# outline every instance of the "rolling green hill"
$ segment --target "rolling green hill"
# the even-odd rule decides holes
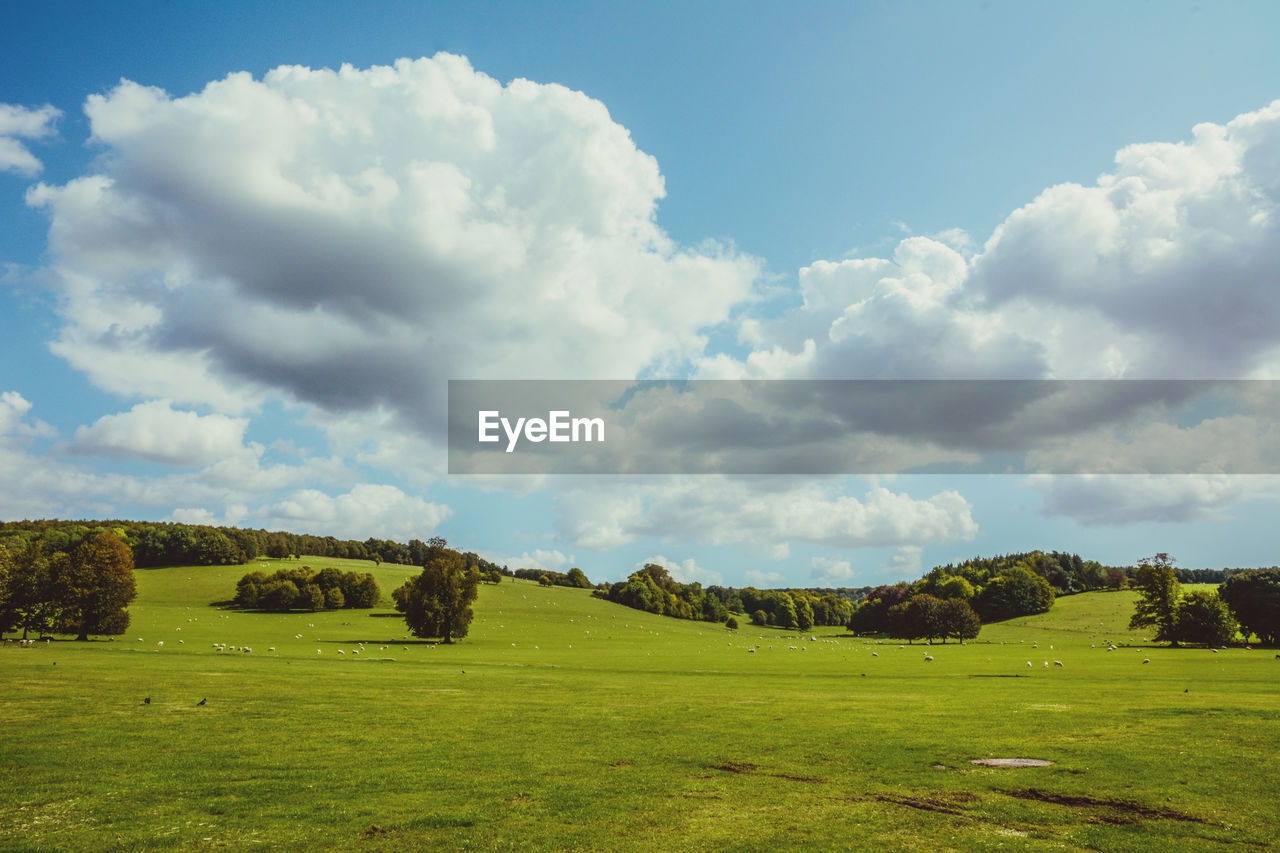
[[[0,650],[0,762],[8,772],[0,809],[0,848],[17,850],[148,849],[741,849],[1208,849],[1271,844],[1280,832],[1274,807],[1280,784],[1268,765],[1280,746],[1280,663],[1270,651],[1153,648],[1125,627],[1133,602],[1129,593],[1093,593],[1061,598],[1047,614],[986,626],[976,643],[924,646],[862,640],[828,628],[808,634],[665,619],[596,599],[586,591],[509,580],[482,587],[469,637],[449,647],[412,639],[390,607],[281,615],[220,609],[246,567],[140,569],[130,633],[110,641],[62,641]],[[302,564],[373,571],[387,596],[413,568],[304,557]],[[1056,762],[1044,768],[993,769],[969,763],[985,757],[1031,757]]]

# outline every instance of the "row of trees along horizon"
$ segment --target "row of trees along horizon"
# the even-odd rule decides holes
[[[120,634],[127,628],[133,566],[237,564],[261,557],[337,557],[424,566],[424,572],[391,594],[413,630],[445,631],[429,636],[464,636],[479,582],[498,582],[504,576],[593,591],[595,596],[629,607],[669,617],[738,625],[734,613],[748,617],[753,625],[807,631],[817,626],[846,626],[852,633],[908,639],[967,639],[977,636],[982,623],[1049,611],[1057,596],[1092,590],[1136,588],[1141,596],[1132,627],[1156,625],[1158,641],[1223,642],[1239,627],[1268,643],[1280,638],[1280,569],[1177,569],[1165,553],[1140,561],[1137,567],[1106,566],[1071,553],[1038,551],[982,558],[936,567],[915,582],[856,588],[759,589],[680,583],[662,566],[647,564],[621,582],[593,584],[579,567],[561,572],[500,566],[474,554],[449,548],[442,538],[402,543],[372,538],[361,541],[251,529],[126,521],[88,522],[47,520],[0,523],[0,627],[66,633]],[[256,570],[241,578],[232,601],[239,607],[277,611],[376,606],[383,594],[370,574],[289,566],[268,575]],[[119,582],[113,594],[89,593],[95,573],[120,575],[129,573],[129,591]],[[1183,583],[1222,583],[1222,593],[1180,592]],[[94,567],[105,560],[86,556],[112,550],[111,570]],[[445,616],[426,613],[445,599],[455,600]],[[98,605],[91,598],[118,600],[128,592],[123,603]],[[70,589],[79,589],[80,604],[73,603]]]

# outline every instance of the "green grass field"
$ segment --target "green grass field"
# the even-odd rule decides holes
[[[128,635],[83,644],[69,640],[0,650],[1,848],[8,850],[109,850],[113,849],[594,850],[1204,850],[1273,846],[1280,837],[1280,663],[1272,650],[1166,649],[1124,628],[1133,605],[1129,593],[1095,593],[1060,599],[1049,614],[986,626],[977,642],[931,647],[854,639],[833,628],[804,634],[669,620],[594,599],[587,592],[514,581],[482,586],[470,637],[449,647],[412,640],[391,608],[280,615],[219,609],[246,567],[140,569]],[[1053,760],[1048,768],[995,769],[969,763],[987,756]],[[386,595],[415,570],[385,566],[373,570]],[[371,563],[305,558],[304,564],[369,571]],[[252,647],[251,653],[214,650],[214,643]]]

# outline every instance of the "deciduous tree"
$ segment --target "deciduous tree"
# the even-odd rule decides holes
[[[76,633],[76,640],[87,640],[89,634],[120,634],[126,630],[129,622],[126,607],[136,596],[136,586],[133,574],[134,561],[131,549],[113,533],[103,532],[76,548],[75,552],[54,574],[54,587],[60,612],[58,622],[66,631]]]
[[[1280,641],[1280,569],[1271,568],[1240,572],[1223,583],[1219,589],[1219,595],[1228,605],[1244,631],[1256,635],[1261,642],[1274,645]]]
[[[454,637],[461,638],[466,636],[473,614],[470,604],[478,597],[479,571],[468,567],[462,555],[443,547],[433,547],[421,574],[412,579],[393,593],[396,609],[404,613],[407,625],[413,634],[420,637],[441,637],[445,643],[450,643]]]
[[[1169,641],[1177,646],[1178,640],[1175,630],[1176,609],[1180,597],[1181,587],[1173,567],[1173,559],[1166,553],[1162,552],[1139,561],[1139,567],[1132,582],[1139,595],[1129,625],[1131,629],[1143,627],[1156,627],[1154,640]]]
[[[1173,634],[1179,642],[1200,643],[1212,646],[1224,645],[1235,636],[1238,626],[1228,607],[1216,592],[1197,590],[1189,593],[1178,604],[1176,609]]]

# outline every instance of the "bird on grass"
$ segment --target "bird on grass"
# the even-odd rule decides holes
[[[143,705],[149,705],[151,701],[151,697],[145,697],[142,702]]]
[[[197,704],[197,706],[202,706],[206,705],[207,699],[208,698],[202,698]]]

